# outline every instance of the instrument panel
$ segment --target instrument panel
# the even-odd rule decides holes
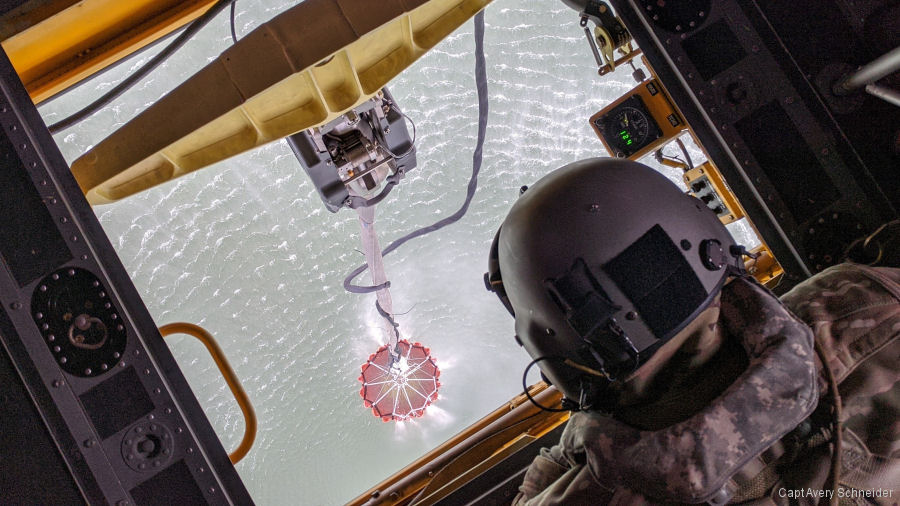
[[[611,156],[622,158],[637,159],[658,148],[676,137],[686,129],[685,122],[672,106],[658,82],[653,79],[641,83],[630,91],[589,118],[589,122]]]
[[[847,245],[896,216],[900,192],[890,190],[899,184],[892,170],[900,160],[891,140],[900,129],[900,115],[890,106],[873,97],[834,97],[830,89],[840,74],[826,64],[838,60],[851,70],[881,55],[871,39],[852,27],[881,11],[846,12],[847,4],[830,0],[805,4],[801,20],[795,7],[762,0],[752,2],[693,0],[681,2],[657,2],[641,0],[611,0],[616,12],[633,37],[655,75],[709,159],[733,191],[745,213],[786,272],[780,291],[839,261]],[[871,118],[880,118],[874,129]]]

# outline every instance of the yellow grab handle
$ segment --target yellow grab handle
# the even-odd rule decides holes
[[[245,422],[245,431],[242,441],[236,449],[229,454],[230,461],[235,464],[241,460],[248,453],[254,442],[257,430],[257,421],[255,412],[247,395],[221,349],[211,334],[201,327],[190,323],[180,322],[164,325],[158,329],[163,337],[173,334],[187,334],[195,337],[201,341],[209,351],[228,385],[243,414]]]

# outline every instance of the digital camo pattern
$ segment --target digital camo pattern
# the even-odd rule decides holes
[[[746,371],[720,397],[685,421],[657,431],[640,431],[613,418],[594,414],[573,417],[562,439],[563,447],[586,447],[588,464],[597,480],[610,486],[620,484],[649,496],[691,503],[706,501],[719,492],[730,477],[752,458],[777,441],[811,413],[818,401],[812,332],[763,289],[745,277],[730,283],[722,292],[720,323],[729,335],[740,335],[750,362]]]
[[[847,495],[855,491],[893,491],[892,497],[843,497],[840,504],[897,504],[900,493],[900,471],[898,460],[900,425],[900,372],[900,269],[869,268],[843,263],[809,279],[783,297],[784,303],[812,328],[837,376],[844,404],[843,419],[845,424],[842,486]],[[751,433],[759,433],[767,440],[798,422],[784,423],[790,415],[789,409],[778,418],[776,410],[752,411],[739,406],[731,411],[705,410],[712,418],[705,430],[714,432],[706,435],[689,431],[640,431],[596,414],[574,413],[560,444],[537,457],[529,469],[515,504],[648,504],[643,494],[666,501],[695,502],[718,483],[713,462],[735,462],[742,447],[749,453],[762,451],[761,444],[751,451]],[[757,286],[731,284],[725,289],[721,322],[731,332],[753,331],[774,336],[797,329],[791,317]],[[822,489],[830,460],[829,447],[826,443],[799,456],[792,466],[783,466],[784,475],[760,497],[772,504],[815,504],[817,499],[788,499],[788,490]],[[784,377],[786,370],[779,367],[779,379],[751,382],[759,391],[750,397],[765,407],[791,401],[789,388],[779,396],[777,385],[796,385],[800,376]],[[744,422],[765,424],[764,418],[772,417],[773,426],[748,429]],[[801,361],[811,360],[809,348],[800,344]],[[773,339],[763,339],[748,351],[759,353],[759,347]],[[820,390],[828,391],[821,372],[817,375]],[[697,448],[702,444],[713,444],[712,450]],[[746,372],[739,381],[754,380]],[[687,459],[679,470],[677,458]],[[761,317],[766,314],[776,314],[775,320]],[[698,451],[690,455],[684,448],[692,448]],[[817,381],[808,377],[807,385]],[[633,452],[640,445],[642,453]],[[661,439],[660,432],[669,434]]]
[[[799,285],[782,298],[797,314],[812,327],[838,380],[843,406],[842,414],[844,451],[842,457],[841,485],[859,491],[879,490],[893,490],[892,496],[845,502],[849,504],[897,504],[900,500],[900,338],[900,269],[881,267],[875,268],[852,264],[841,264],[827,270]],[[820,378],[820,388],[825,389],[824,378]]]

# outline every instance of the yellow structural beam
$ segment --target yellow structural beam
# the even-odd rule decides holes
[[[198,17],[214,4],[216,0],[32,0],[0,17],[0,37],[3,47],[33,100],[38,103],[49,98],[138,50]]]
[[[492,0],[305,0],[254,30],[201,70],[74,162],[71,170],[92,204],[114,201],[282,137],[326,123],[372,97],[395,76],[484,7]]]

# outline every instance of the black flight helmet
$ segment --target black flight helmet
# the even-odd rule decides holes
[[[523,193],[510,210],[492,245],[486,282],[514,316],[516,336],[541,369],[547,379],[558,387],[574,406],[583,409],[603,409],[602,395],[609,383],[626,378],[709,305],[730,274],[742,272],[742,252],[718,218],[703,202],[685,193],[663,175],[637,162],[607,158],[597,158],[571,163],[547,175]]]

